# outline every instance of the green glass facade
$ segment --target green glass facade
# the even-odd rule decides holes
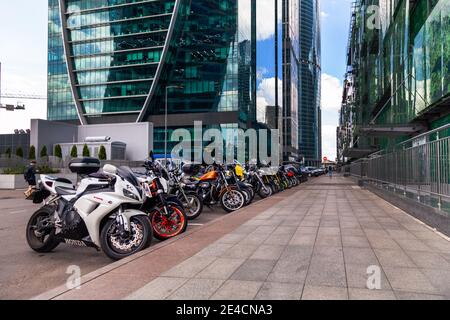
[[[48,120],[75,121],[84,124],[149,121],[155,124],[155,148],[160,152],[165,141],[160,139],[166,105],[166,93],[170,127],[193,127],[193,120],[203,120],[206,127],[253,127],[256,123],[256,0],[150,0],[49,0],[49,59]]]
[[[431,129],[436,127],[436,123],[447,124],[450,105],[446,100],[450,95],[450,4],[448,0],[356,0],[354,6],[354,17],[349,42],[348,65],[348,77],[353,93],[350,101],[345,101],[341,113],[341,127],[343,134],[339,137],[341,153],[343,149],[350,148],[368,149],[372,148],[383,149],[393,145],[407,137],[391,137],[385,136],[369,137],[360,133],[360,128],[367,126],[402,126],[420,123]],[[369,11],[371,4],[381,8],[379,21],[373,20],[373,12]]]
[[[317,166],[321,165],[322,161],[321,138],[321,44],[320,21],[320,8],[318,0],[300,0],[301,13],[300,18],[300,57],[299,78],[298,121],[299,151],[301,156],[304,157],[306,165]]]

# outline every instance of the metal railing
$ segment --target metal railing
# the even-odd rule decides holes
[[[364,179],[368,182],[376,186],[404,196],[434,208],[446,215],[450,215],[450,123],[440,128],[428,132],[396,145],[393,149],[380,151],[372,155],[368,158],[357,161],[344,168],[352,176]]]

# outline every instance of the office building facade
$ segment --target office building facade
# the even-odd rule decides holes
[[[448,0],[398,0],[354,0],[349,41],[347,74],[344,86],[344,98],[341,111],[340,125],[338,129],[338,153],[340,162],[363,158],[379,150],[386,150],[409,138],[443,126],[450,123],[450,8]],[[380,8],[380,20],[373,20],[373,13],[366,9],[373,4]]]
[[[300,52],[299,57],[300,63],[299,67],[298,120],[298,137],[299,141],[298,146],[299,153],[306,165],[314,166],[318,166],[322,163],[321,134],[321,47],[320,12],[320,5],[319,0],[300,0],[299,36],[300,46]]]

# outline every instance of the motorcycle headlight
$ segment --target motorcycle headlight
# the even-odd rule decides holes
[[[137,201],[141,201],[140,200],[138,196],[132,192],[126,189],[123,189],[123,192],[124,196],[132,199]]]

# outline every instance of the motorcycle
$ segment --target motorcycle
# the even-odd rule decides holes
[[[230,184],[224,167],[220,165],[217,165],[208,167],[205,173],[198,179],[198,184],[197,191],[203,199],[203,203],[208,206],[212,206],[218,203],[220,203],[223,209],[228,213],[236,211],[245,206],[246,201],[246,197],[244,194],[236,185]]]
[[[113,260],[119,260],[138,252],[150,246],[152,239],[152,230],[149,219],[143,211],[131,209],[131,206],[143,204],[144,199],[143,190],[129,168],[125,167],[118,168],[110,165],[104,165],[103,174],[95,174],[100,169],[100,162],[95,159],[84,158],[75,160],[69,165],[72,172],[85,176],[81,181],[79,187],[75,188],[70,181],[41,175],[40,190],[35,196],[35,202],[43,201],[44,205],[31,216],[26,229],[26,236],[28,244],[34,251],[41,253],[49,253],[62,243],[83,247],[91,247],[102,251]]]
[[[144,189],[146,199],[139,209],[147,213],[151,222],[153,230],[153,235],[159,240],[164,241],[177,236],[185,232],[188,226],[188,218],[182,202],[177,196],[168,195],[169,185],[167,173],[159,162],[152,159],[143,164],[147,172],[143,175],[138,175],[137,177]]]

